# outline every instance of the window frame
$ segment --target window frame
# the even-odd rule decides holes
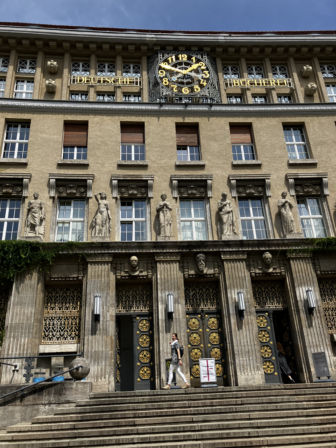
[[[148,198],[126,198],[120,197],[118,202],[119,207],[118,214],[119,219],[118,221],[119,241],[124,242],[149,241],[150,234],[149,229],[150,222],[149,215],[149,205]],[[122,218],[122,212],[123,202],[132,202],[132,218]],[[132,224],[132,239],[130,240],[125,239],[124,241],[122,238],[123,233],[122,230],[122,224]],[[146,216],[143,218],[135,218],[135,202],[142,202],[144,205],[145,211],[144,215]],[[136,232],[136,228],[135,224],[138,222],[144,222],[144,229],[145,235],[144,239],[135,239]]]
[[[243,95],[228,94],[227,97],[227,103],[230,104],[242,104],[244,103],[243,99]],[[236,101],[237,99],[238,97],[240,101]],[[231,99],[234,99],[234,101],[231,101]]]
[[[13,98],[20,99],[31,99],[33,98],[34,86],[34,79],[28,78],[30,79],[17,79],[16,78],[14,87]],[[18,83],[23,83],[24,89],[22,90],[18,89]],[[26,89],[28,85],[33,86],[31,90]],[[19,94],[23,94],[20,97]]]
[[[252,103],[255,104],[268,104],[268,99],[267,94],[252,94]],[[261,101],[261,99],[264,100],[266,101]]]
[[[62,197],[57,199],[56,216],[55,232],[54,241],[57,242],[61,242],[78,241],[82,242],[86,241],[86,236],[87,214],[87,199],[79,199],[69,198],[65,197],[65,198]],[[72,230],[72,223],[83,222],[83,240],[71,240]],[[67,219],[63,218],[59,219],[59,215],[61,207],[61,201],[71,201],[71,217]],[[67,240],[62,239],[58,240],[58,223],[67,223],[69,222],[69,234],[70,238]],[[76,202],[84,202],[84,217],[79,219],[80,218],[73,218],[73,211],[74,209],[73,204]]]
[[[211,233],[209,227],[210,225],[209,206],[207,198],[192,198],[194,199],[182,197],[179,200],[179,228],[180,240],[185,241],[209,241]],[[181,202],[191,202],[191,207],[192,217],[182,218],[181,213]],[[195,225],[198,222],[204,222],[204,227],[206,234],[204,239],[195,239],[196,232]],[[194,216],[195,212],[193,205],[195,201],[203,203],[204,211],[204,218],[198,218]],[[185,239],[183,235],[183,223],[185,223],[190,221],[192,229],[192,233],[193,239]]]
[[[201,161],[201,155],[200,146],[186,145],[177,145],[177,161],[186,162],[190,162]],[[193,152],[192,148],[196,148],[195,149],[194,153],[196,154],[198,158],[191,158],[192,152]],[[186,157],[188,158],[183,158],[183,156],[180,151],[186,151]]]
[[[312,196],[298,196],[297,199],[298,212],[300,221],[301,228],[304,238],[324,238],[328,236],[328,228],[327,224],[323,210],[323,205],[320,197]],[[322,223],[324,234],[324,236],[316,235],[315,227],[313,224],[314,221],[319,221]],[[320,213],[319,215],[311,213],[311,209],[310,204],[307,202],[312,200],[315,200]],[[313,235],[306,235],[305,230],[306,226],[303,225],[303,220],[310,221],[309,230]],[[300,210],[301,211],[300,202],[305,202],[305,207],[308,212],[308,215],[301,215]]]
[[[96,72],[97,76],[116,76],[116,65],[114,62],[104,61],[97,61]],[[99,69],[99,65],[104,66],[104,70]],[[109,70],[109,66],[113,67],[113,70]]]
[[[69,93],[69,99],[70,101],[87,102],[88,100],[88,92],[81,92],[73,91]],[[74,95],[79,96],[80,94],[80,99],[74,99],[73,97]],[[83,100],[83,96],[85,97]]]
[[[20,220],[22,212],[22,199],[18,198],[1,198],[0,201],[7,201],[6,208],[5,216],[4,218],[0,218],[0,222],[5,224],[4,225],[2,233],[1,235],[0,233],[0,241],[4,241],[17,240],[19,235],[20,235],[20,226],[21,222]],[[19,207],[15,207],[16,210],[19,210],[19,216],[16,218],[9,218],[8,216],[10,208],[10,207],[7,206],[10,204],[10,201],[15,201],[19,203]],[[8,223],[15,223],[17,222],[16,238],[10,238],[8,239],[6,238]],[[13,234],[13,232],[10,233]]]
[[[238,210],[240,223],[240,227],[242,239],[247,240],[268,239],[269,235],[266,209],[265,205],[264,198],[258,197],[254,198],[248,197],[238,197]],[[260,201],[262,212],[262,217],[253,216],[253,207],[250,201]],[[247,218],[246,216],[242,217],[240,211],[240,201],[248,201],[250,215]],[[243,222],[251,222],[252,228],[253,238],[244,237]],[[257,232],[256,226],[256,222],[264,222],[265,232],[265,238],[259,238],[256,236]]]
[[[280,104],[291,104],[293,103],[293,99],[292,95],[288,94],[289,95],[278,94],[277,97],[277,103]],[[290,101],[279,101],[280,98],[284,98],[286,97],[290,99]]]
[[[3,98],[5,93],[6,83],[6,78],[4,78],[0,77],[0,98]]]
[[[247,78],[250,79],[261,79],[265,78],[265,71],[262,63],[260,64],[247,64]],[[258,73],[258,71],[261,71],[261,73]],[[257,70],[260,68],[262,70]]]
[[[240,74],[241,72],[239,64],[223,64],[223,75],[224,79],[238,79],[241,77]]]
[[[322,76],[325,79],[336,78],[336,64],[330,64],[326,63],[328,64],[320,64],[320,68]],[[332,70],[329,70],[330,69]]]
[[[287,64],[283,64],[285,63],[281,64],[273,64],[271,65],[272,73],[272,77],[275,79],[288,79],[289,77],[289,73]],[[285,69],[285,73],[281,73],[281,68],[283,68]]]
[[[326,84],[326,88],[327,94],[329,101],[329,102],[334,103],[336,102],[336,83],[334,84]],[[332,92],[332,95],[328,90],[329,88],[333,88],[334,90],[334,92]],[[333,100],[330,99],[333,98]]]
[[[142,102],[142,97],[140,92],[140,94],[136,94],[124,93],[123,96],[123,102],[133,102],[135,103]]]
[[[8,72],[9,62],[9,57],[3,56],[1,56],[0,59],[0,73],[6,73]]]
[[[122,65],[122,76],[125,77],[141,78],[141,74],[142,70],[141,63],[135,62],[124,62]],[[129,71],[125,71],[125,66],[129,66],[130,68],[130,70]],[[139,70],[138,70],[134,68],[138,66],[139,68]]]
[[[145,144],[133,143],[121,143],[120,150],[120,160],[123,161],[145,161],[146,159],[146,151]],[[135,147],[137,147],[137,146],[142,148],[144,150],[139,153],[142,157],[138,158],[135,158]],[[127,157],[129,153],[128,152],[126,148],[124,148],[126,151],[125,156],[126,154],[126,158],[123,158],[123,147],[131,147],[131,158]]]
[[[71,64],[71,75],[74,76],[89,76],[90,74],[90,61],[85,61],[73,60]],[[74,70],[74,64],[79,64],[79,70]],[[83,65],[84,65],[87,64],[88,66],[89,67],[85,70],[83,70]]]
[[[22,74],[35,74],[36,72],[36,70],[37,62],[35,58],[27,58],[19,57],[17,63],[17,68],[16,72]],[[20,63],[22,66],[25,61],[26,68],[25,68],[21,66],[20,68]]]
[[[11,122],[6,122],[5,131],[3,140],[1,157],[2,159],[19,160],[26,160],[27,158],[28,148],[30,133],[30,122],[15,122],[9,121]],[[8,139],[6,138],[9,124],[10,125],[17,125],[18,127],[16,134],[17,139]],[[5,156],[5,149],[6,143],[15,143],[14,156],[14,157]],[[27,129],[28,127],[28,139],[26,140],[20,140],[19,138],[21,133],[22,125],[24,125]],[[21,144],[27,145],[24,151],[25,157],[19,157],[17,156],[20,143]]]
[[[97,92],[96,95],[96,101],[99,102],[115,102],[115,94],[109,93],[105,93]],[[103,99],[98,99],[99,96],[103,97]]]
[[[310,151],[309,145],[307,140],[307,136],[304,125],[298,124],[283,124],[284,142],[285,140],[286,149],[289,161],[296,160],[302,161],[303,160],[308,160],[312,158]],[[295,141],[295,135],[292,130],[299,129],[305,140],[299,141]],[[300,153],[298,150],[298,145],[304,146],[305,150],[306,157],[299,157]],[[288,131],[290,128],[293,139],[293,141],[286,141],[286,135],[285,131]],[[290,157],[289,146],[294,146],[294,149],[296,157]]]

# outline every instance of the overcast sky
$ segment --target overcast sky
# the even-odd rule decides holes
[[[184,30],[216,30],[231,31],[276,30],[331,30],[336,28],[336,0],[182,0],[52,0],[0,0],[0,22],[18,22],[101,27]]]

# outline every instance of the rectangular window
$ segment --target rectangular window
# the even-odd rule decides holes
[[[18,60],[17,73],[34,74],[36,71],[36,59],[32,59],[20,58]]]
[[[292,99],[291,95],[278,95],[277,98],[278,103],[289,104],[287,103],[292,103]]]
[[[241,95],[227,95],[227,100],[229,104],[238,104],[243,103],[243,99]]]
[[[264,78],[264,73],[262,65],[248,65],[247,68],[248,78],[251,79],[259,79]]]
[[[327,236],[326,233],[323,217],[320,206],[319,199],[317,198],[310,198],[306,198],[298,199],[297,201],[299,214],[304,237],[309,238],[322,238]]]
[[[63,152],[62,156],[63,160],[87,160],[87,149],[88,127],[87,123],[64,123],[64,131]]]
[[[256,160],[252,136],[251,127],[247,125],[231,125],[230,127],[233,161],[245,160]]]
[[[140,64],[132,63],[126,63],[128,64],[123,64],[123,76],[126,77],[141,77],[141,66]]]
[[[141,102],[142,100],[141,95],[131,94],[123,94],[123,101],[126,102]]]
[[[8,71],[9,59],[8,57],[0,57],[0,72],[6,73]]]
[[[100,76],[115,76],[116,72],[114,63],[106,62],[98,62],[97,67],[97,75]]]
[[[103,102],[114,102],[115,100],[115,95],[113,94],[107,94],[103,93],[105,94],[97,94],[96,97],[96,101]]]
[[[72,63],[71,70],[71,74],[73,75],[77,75],[86,76],[90,75],[90,64],[89,62],[85,62],[75,61],[73,62]]]
[[[326,86],[328,97],[330,102],[336,102],[336,84],[330,84],[326,85]]]
[[[3,147],[2,158],[19,159],[25,159],[27,156],[28,145],[30,129],[30,123],[7,123],[6,128],[4,142]]]
[[[70,100],[73,101],[84,101],[82,102],[88,101],[88,94],[84,92],[70,92]]]
[[[14,93],[14,98],[29,99],[31,99],[33,95],[34,85],[34,81],[32,80],[17,80],[15,84]]]
[[[180,200],[180,217],[182,240],[207,240],[207,228],[206,213],[205,204],[204,200]]]
[[[121,123],[121,160],[126,161],[145,160],[145,150],[144,123]]]
[[[252,95],[252,99],[254,104],[263,104],[267,103],[267,96],[265,95]]]
[[[240,73],[239,66],[237,65],[223,65],[223,71],[224,79],[239,79],[240,77]]]
[[[16,240],[17,238],[19,225],[21,204],[21,200],[17,199],[0,199],[0,240]]]
[[[309,157],[307,145],[303,128],[302,126],[284,126],[284,134],[289,160],[300,159],[308,159]]]
[[[0,97],[4,97],[5,87],[6,82],[5,78],[0,78]]]
[[[192,124],[188,125],[186,124],[176,124],[176,132],[177,154],[177,160],[182,161],[194,161],[201,160],[200,153],[198,125]]]
[[[239,199],[239,211],[242,231],[243,239],[263,239],[267,238],[265,218],[263,203],[261,199]]]
[[[147,222],[146,218],[147,212],[147,207],[146,200],[121,200],[120,209],[120,231],[121,241],[145,241],[147,238],[147,230],[146,232]]]
[[[320,66],[323,78],[336,78],[336,64],[321,64]]]
[[[278,79],[285,79],[289,77],[288,74],[288,70],[286,65],[282,64],[280,65],[272,65],[272,74],[273,78]]]
[[[85,201],[83,200],[60,199],[59,202],[57,217],[57,223],[56,240],[57,242],[76,241],[83,241],[84,239],[85,208]]]

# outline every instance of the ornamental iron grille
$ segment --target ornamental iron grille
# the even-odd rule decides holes
[[[209,72],[209,77],[206,86],[199,92],[191,92],[186,95],[172,91],[168,86],[166,86],[159,82],[157,72],[159,65],[167,58],[179,55],[182,52],[162,51],[148,58],[149,76],[149,102],[155,102],[190,103],[220,103],[221,99],[218,84],[218,80],[215,63],[211,57],[207,53],[195,51],[183,51],[183,54],[187,55],[189,59],[194,57],[204,62],[206,65]]]
[[[319,287],[321,296],[322,304],[329,334],[336,334],[336,279],[330,278],[319,279]]]
[[[47,286],[45,292],[44,317],[43,321],[42,344],[61,344],[78,343],[80,339],[80,317],[82,297],[82,286],[67,286],[57,287]]]
[[[287,307],[285,296],[284,285],[281,280],[277,281],[256,281],[252,282],[253,291],[253,295],[255,303],[256,310],[265,309],[277,309],[281,310]]]
[[[150,283],[138,284],[132,284],[118,285],[117,290],[117,313],[143,312],[147,312],[152,310],[152,289]]]
[[[217,311],[220,308],[218,299],[219,295],[218,287],[216,283],[208,282],[201,282],[193,286],[189,286],[189,285],[185,287],[185,303],[187,311],[194,311],[198,312],[202,309]]]

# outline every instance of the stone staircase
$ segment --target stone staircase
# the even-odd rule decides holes
[[[35,417],[31,424],[17,424],[0,433],[0,447],[17,448],[102,447],[144,448],[159,447],[208,448],[223,447],[321,448],[336,448],[336,383],[321,383],[248,387],[224,387],[201,389],[139,392],[93,393],[88,400],[77,401],[76,406],[59,408],[54,415]]]

